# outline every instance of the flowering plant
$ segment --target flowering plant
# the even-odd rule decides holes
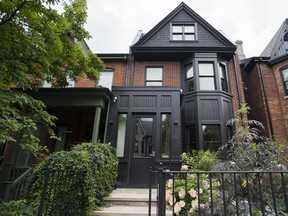
[[[211,204],[211,197],[215,199],[220,196],[220,192],[219,188],[221,183],[215,178],[209,178],[209,176],[205,174],[196,173],[190,172],[185,172],[176,176],[175,175],[173,179],[169,179],[166,186],[166,205],[170,208],[174,208],[174,213],[177,215],[187,215],[187,211],[191,215],[196,215],[198,211],[204,212],[209,211]],[[181,169],[183,171],[187,171],[189,166],[183,165]]]

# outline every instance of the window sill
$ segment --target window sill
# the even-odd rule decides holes
[[[192,43],[197,43],[200,41],[198,40],[171,40],[170,38],[170,42],[180,43],[181,42],[187,43],[194,42]]]

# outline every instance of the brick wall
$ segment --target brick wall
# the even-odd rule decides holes
[[[146,68],[149,67],[163,67],[163,86],[170,87],[180,87],[181,85],[181,77],[180,66],[180,62],[176,61],[152,61],[154,62],[148,61],[135,61],[134,66],[134,71],[132,75],[132,86],[145,86]]]
[[[244,103],[245,101],[244,92],[244,88],[242,79],[241,75],[241,71],[238,58],[236,55],[235,59],[236,69],[236,73],[235,71],[235,67],[233,59],[231,59],[228,63],[227,61],[227,65],[229,80],[230,81],[229,84],[231,89],[231,93],[233,97],[233,115],[235,119],[237,116],[237,110],[239,110],[239,99],[238,95],[237,78],[240,91],[239,93],[240,95],[240,99],[241,103]]]
[[[284,61],[271,67],[266,63],[262,62],[261,65],[262,73],[266,92],[272,124],[275,139],[281,141],[287,140],[288,136],[287,126],[284,122],[284,118],[288,119],[288,101],[285,97],[285,93],[282,80],[281,73],[281,68],[288,65],[288,61]],[[245,92],[246,100],[251,109],[249,117],[251,120],[255,120],[259,121],[263,124],[265,128],[264,135],[270,137],[272,136],[272,132],[270,129],[267,106],[265,101],[264,90],[261,81],[261,76],[260,72],[259,63],[256,63],[250,71],[246,72],[242,72],[243,78],[245,85],[246,90]]]

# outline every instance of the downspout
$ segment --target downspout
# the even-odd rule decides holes
[[[241,92],[239,82],[238,73],[236,63],[235,56],[237,55],[233,54],[233,59],[234,69],[236,81],[237,89],[238,100],[239,110],[241,107],[242,101],[241,97],[241,93],[239,92]]]
[[[265,85],[262,71],[261,60],[262,60],[260,57],[259,61],[259,65],[258,65],[260,73],[260,77],[263,90],[265,103],[266,104],[266,108],[268,116],[269,126],[271,133],[272,138],[274,139],[274,132],[272,124],[272,120],[270,112],[270,110],[268,102],[268,98]]]
[[[125,64],[124,71],[123,82],[123,86],[126,86],[127,72],[127,64],[128,60],[126,54],[124,57]]]
[[[132,58],[131,70],[130,74],[130,78],[129,85],[132,86],[133,82],[132,81],[134,78],[134,60],[135,62],[133,54],[131,54]]]
[[[105,94],[104,94],[105,96],[108,100],[107,108],[106,119],[105,125],[104,138],[103,142],[106,143],[107,135],[107,131],[109,119],[110,105],[111,99]],[[110,145],[112,144],[110,143],[109,143]]]

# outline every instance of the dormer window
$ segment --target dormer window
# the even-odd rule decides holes
[[[172,24],[172,40],[177,41],[187,41],[196,40],[195,33],[195,24]]]

